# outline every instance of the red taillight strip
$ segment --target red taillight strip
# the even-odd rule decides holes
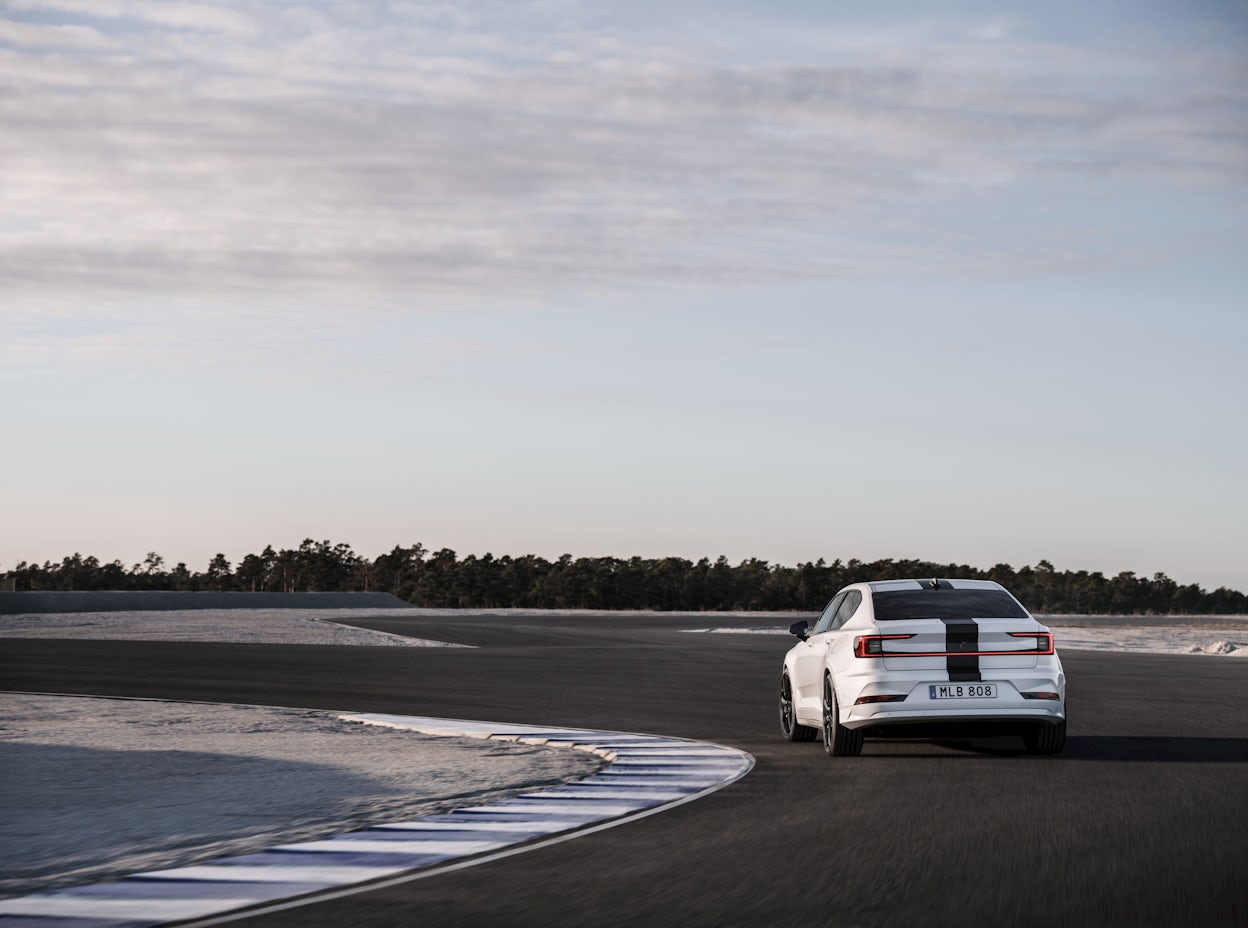
[[[1039,632],[1015,632],[1007,634],[1013,637],[1029,637],[1037,640],[1037,647],[1028,649],[1004,650],[947,651],[912,652],[902,651],[884,651],[882,645],[876,645],[880,650],[867,650],[870,646],[869,642],[893,639],[906,639],[914,637],[914,634],[860,636],[855,639],[854,650],[855,657],[866,658],[900,657],[989,656],[1032,655],[1050,655],[1054,653],[1053,637],[1051,633]]]
[[[875,650],[869,650],[873,643],[893,639],[908,639],[915,636],[912,634],[896,634],[892,635],[866,635],[856,637],[854,643],[854,655],[859,658],[878,657],[885,657],[882,644],[874,644]]]
[[[1008,634],[1012,637],[1031,637],[1036,639],[1037,643],[1037,647],[1033,650],[1029,650],[1021,653],[1054,654],[1054,648],[1053,637],[1051,633],[1043,632],[1013,632]]]

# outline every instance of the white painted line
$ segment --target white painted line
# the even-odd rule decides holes
[[[0,901],[0,915],[52,917],[67,917],[156,922],[195,918],[254,904],[256,900],[251,898],[217,899],[117,899],[50,894],[28,896]]]
[[[272,850],[286,850],[303,852],[320,851],[332,851],[352,853],[440,854],[450,856],[463,856],[497,849],[513,842],[505,840],[497,841],[443,840],[434,838],[402,840],[373,840],[344,836],[337,838],[305,842],[296,844],[275,846]]]
[[[600,788],[649,789],[679,792],[683,795],[699,791],[706,787],[705,780],[688,780],[673,778],[644,779],[633,777],[613,777],[602,781],[595,780],[593,786]]]
[[[588,801],[620,799],[632,799],[653,801],[664,801],[680,798],[687,794],[686,792],[636,789],[637,790],[609,790],[597,787],[588,787],[583,791],[561,790],[555,789],[543,794],[555,798],[584,799]]]
[[[274,864],[253,866],[211,863],[167,870],[146,872],[134,875],[145,880],[153,879],[199,881],[316,883],[332,886],[350,882],[360,882],[394,874],[408,868],[401,866],[389,867],[359,866],[287,865]]]
[[[705,757],[718,757],[720,752],[709,750],[699,750],[675,747],[668,749],[664,749],[652,747],[640,748],[623,747],[612,749],[621,757],[688,757],[692,758]]]
[[[518,833],[553,830],[569,827],[569,822],[555,820],[520,822],[458,821],[427,821],[413,820],[409,822],[384,824],[373,826],[368,830],[421,831],[488,831],[504,833]]]
[[[588,818],[595,820],[604,817],[601,810],[590,811],[581,806],[570,807],[565,810],[553,809],[551,804],[521,806],[509,801],[506,805],[471,807],[459,810],[457,812],[512,816],[521,815],[531,815],[535,816],[556,814],[565,818],[563,823],[566,827],[571,820],[582,820]]]
[[[704,784],[708,778],[685,772],[679,769],[649,769],[636,767],[630,768],[614,766],[607,771],[593,778],[592,782],[597,783],[616,781],[623,783],[646,783],[660,785],[689,783]]]
[[[640,747],[624,746],[611,747],[614,752],[621,756],[656,757],[683,757],[700,758],[721,756],[719,751],[673,746],[668,748],[649,746]]]
[[[597,798],[578,795],[555,797],[548,797],[543,794],[526,794],[517,797],[517,801],[528,801],[546,803],[556,802],[570,810],[592,810],[602,818],[610,817],[610,814],[625,814],[629,811],[654,806],[658,801],[635,794],[629,794],[619,798]],[[608,810],[608,814],[602,814]]]
[[[709,759],[705,761],[659,758],[637,758],[626,756],[619,756],[614,763],[620,766],[625,767],[642,766],[660,768],[670,768],[677,767],[695,769],[704,771],[713,768],[725,768],[734,769],[738,765],[730,761],[721,762],[717,759]]]

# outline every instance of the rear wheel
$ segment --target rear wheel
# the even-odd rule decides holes
[[[863,746],[863,730],[848,729],[839,722],[839,706],[830,677],[825,677],[824,682],[823,711],[823,736],[825,751],[831,756],[856,756],[860,754]]]
[[[1058,753],[1063,749],[1066,736],[1067,721],[1064,719],[1056,725],[1039,724],[1022,733],[1027,753],[1041,755]]]
[[[782,734],[787,741],[794,742],[806,742],[815,740],[819,733],[818,729],[797,723],[790,680],[787,673],[782,675],[781,687],[779,701],[779,714]]]

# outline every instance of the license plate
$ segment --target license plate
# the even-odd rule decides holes
[[[931,699],[963,699],[996,698],[997,688],[995,683],[952,683],[946,684],[929,685],[929,695]]]

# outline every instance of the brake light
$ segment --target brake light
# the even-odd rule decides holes
[[[875,635],[857,636],[854,641],[854,656],[860,658],[899,657],[914,657],[918,658],[960,656],[1005,656],[1028,655],[1050,655],[1054,653],[1053,635],[1047,632],[1009,632],[1008,636],[1034,640],[1034,647],[1006,650],[987,650],[885,651],[882,642],[886,640],[914,638],[915,634]]]
[[[1021,654],[1032,653],[1046,655],[1050,655],[1054,653],[1053,634],[1042,632],[1012,632],[1008,634],[1012,637],[1031,638],[1035,639],[1036,644],[1035,648],[1016,652]]]
[[[866,635],[856,637],[854,643],[854,656],[860,658],[885,657],[882,642],[886,640],[896,640],[913,638],[914,634],[898,634],[896,635]]]

